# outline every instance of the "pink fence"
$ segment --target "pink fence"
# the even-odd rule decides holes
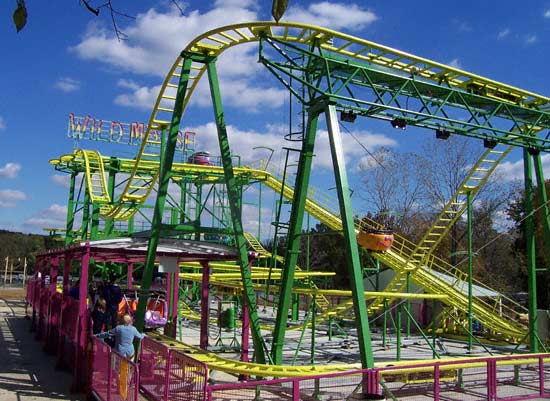
[[[174,401],[202,401],[206,399],[206,389],[208,374],[208,369],[206,365],[178,351],[171,350],[169,354],[169,373],[168,388],[169,388],[167,400]]]
[[[139,366],[113,351],[105,344],[96,339],[92,341],[93,357],[90,363],[90,379],[91,389],[100,401],[137,401],[139,388],[152,400],[157,401],[280,400],[336,400],[361,399],[366,394],[384,394],[388,397],[402,400],[413,399],[419,395],[435,400],[504,400],[509,401],[550,398],[550,354],[518,355],[440,361],[436,360],[420,364],[379,368],[310,377],[212,385],[208,384],[208,367],[190,356],[179,352],[149,338],[145,338],[142,343],[142,349]],[[86,373],[86,356],[77,354],[79,315],[79,302],[67,297],[62,302],[57,293],[50,299],[48,290],[34,282],[29,285],[27,298],[33,307],[33,316],[38,317],[37,333],[48,323],[48,335],[59,338],[58,354],[69,368],[75,367],[74,372]],[[89,315],[82,318],[89,322]]]
[[[110,347],[94,337],[92,346],[93,354],[92,370],[90,378],[90,385],[91,391],[98,400],[103,401],[137,401],[139,392],[139,369],[136,364],[110,348]]]
[[[60,293],[55,293],[52,297],[50,303],[50,309],[48,319],[48,327],[47,334],[45,340],[45,348],[48,352],[52,353],[56,353],[59,341],[59,333],[61,318],[61,311],[62,297]]]
[[[47,329],[47,321],[49,302],[49,291],[47,287],[43,287],[38,289],[38,302],[35,309],[37,310],[38,314],[38,323],[36,327],[36,338],[41,339],[45,337]]]
[[[385,393],[387,399],[412,400],[417,399],[420,393],[424,399],[441,400],[503,400],[510,401],[550,398],[550,366],[545,367],[545,362],[550,361],[550,354],[538,354],[477,358],[447,361],[433,361],[428,363],[403,366],[396,366],[310,377],[270,380],[207,386],[207,401],[236,400],[278,400],[283,399],[295,401],[306,400],[333,400],[374,399],[369,397]]]
[[[92,362],[92,372],[90,376],[90,387],[92,392],[99,400],[110,401],[110,395],[109,388],[110,390],[111,349],[108,345],[96,338],[94,338],[92,344],[93,355]]]
[[[206,399],[206,387],[208,375],[208,370],[206,365],[184,354],[146,337],[142,342],[140,361],[140,387],[150,400],[159,401],[201,401]]]
[[[34,300],[34,289],[35,283],[34,279],[32,279],[27,282],[27,286],[26,297],[25,299],[27,303],[28,304],[32,307]]]
[[[60,333],[59,350],[58,354],[60,357],[60,363],[66,367],[72,369],[74,366],[77,349],[77,340],[79,317],[79,301],[69,298],[65,298],[61,306],[62,314]]]
[[[138,365],[128,359],[115,351],[111,351],[111,370],[110,401],[137,401],[139,392],[139,369]]]
[[[168,377],[167,373],[168,369],[168,364],[169,348],[147,337],[142,340],[140,362],[140,385],[144,393],[148,395],[150,399],[157,401],[168,399],[168,387],[167,383]]]

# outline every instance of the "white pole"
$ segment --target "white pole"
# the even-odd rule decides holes
[[[9,256],[6,256],[5,272],[4,277],[4,286],[6,286],[7,282],[7,275],[9,260]]]
[[[25,287],[26,279],[26,275],[27,265],[26,256],[24,259],[23,276],[23,287]]]

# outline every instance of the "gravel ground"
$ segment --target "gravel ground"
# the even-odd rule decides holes
[[[65,400],[78,401],[87,399],[84,394],[73,394],[69,391],[72,380],[71,375],[67,372],[55,369],[55,358],[42,351],[43,343],[35,341],[34,334],[30,332],[30,320],[25,318],[24,305],[20,291],[10,289],[4,290],[0,289],[0,401],[38,401]]]

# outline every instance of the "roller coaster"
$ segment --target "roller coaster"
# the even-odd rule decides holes
[[[213,285],[237,289],[247,305],[257,364],[281,365],[292,292],[314,295],[325,317],[351,312],[358,332],[362,367],[374,366],[368,318],[381,314],[388,300],[406,298],[410,280],[427,293],[441,300],[448,316],[466,316],[466,326],[471,332],[473,317],[481,323],[491,337],[518,343],[527,339],[532,352],[537,352],[540,342],[536,333],[536,305],[534,253],[528,255],[530,296],[528,310],[501,295],[494,299],[465,294],[464,288],[472,288],[473,278],[436,255],[436,248],[454,225],[471,206],[471,202],[504,158],[517,146],[524,150],[526,189],[531,188],[533,177],[530,161],[534,161],[538,184],[544,183],[540,153],[550,150],[550,140],[540,132],[550,128],[550,102],[548,98],[438,63],[325,28],[292,22],[251,22],[221,27],[205,33],[188,44],[173,64],[162,85],[135,159],[107,157],[96,151],[82,149],[49,161],[57,169],[71,174],[72,179],[66,235],[68,245],[74,239],[96,239],[115,235],[114,221],[132,221],[136,214],[143,212],[147,199],[156,191],[156,198],[149,230],[144,235],[150,237],[141,290],[145,295],[151,283],[159,238],[165,236],[230,235],[237,251],[235,265],[239,275],[211,277]],[[396,234],[391,248],[383,252],[369,252],[370,256],[394,271],[394,278],[379,295],[365,293],[357,236],[366,230],[384,228],[370,218],[356,219],[351,204],[340,132],[336,115],[337,110],[350,118],[367,117],[434,130],[439,136],[460,135],[483,140],[486,150],[417,244]],[[307,124],[298,137],[301,149],[295,181],[263,168],[233,165],[215,62],[228,48],[258,42],[260,63],[307,109]],[[297,264],[302,226],[305,212],[345,238],[351,282],[349,292],[340,293],[346,300],[335,306],[327,300],[328,293],[314,287],[307,290],[294,289],[294,282],[309,275],[300,273]],[[177,137],[192,95],[205,74],[209,81],[221,155],[220,165],[174,162]],[[244,232],[240,213],[241,187],[260,182],[291,203],[290,221],[286,224],[287,241],[283,257],[273,255],[251,234]],[[230,221],[222,229],[201,227],[200,214],[205,207],[198,205],[191,211],[188,202],[178,203],[168,191],[169,183],[177,183],[182,190],[182,202],[188,194],[188,185],[222,185],[226,202],[225,219]],[[322,113],[326,118],[337,190],[337,202],[328,202],[309,184],[318,119]],[[256,294],[259,289],[256,280],[279,280],[277,314],[270,352],[262,336]],[[74,231],[74,178],[81,173],[85,176],[85,213],[80,231]],[[249,254],[252,250],[261,259],[278,260],[282,269],[271,268],[261,274],[249,267]],[[145,306],[141,296],[135,321],[143,321]],[[163,222],[167,205],[174,212],[170,224]],[[529,326],[516,319],[519,313],[529,315]],[[185,281],[200,281],[199,276],[181,273]],[[198,203],[205,204],[198,189],[194,197]],[[527,230],[528,241],[533,239],[533,223]],[[126,177],[121,183],[115,184],[116,174]],[[105,226],[100,229],[99,216],[105,219]],[[544,229],[549,232],[550,225],[546,218]],[[532,204],[527,204],[527,215],[533,209]],[[217,366],[215,357],[207,363]],[[479,287],[498,293],[477,282]],[[161,131],[161,138],[150,133]]]

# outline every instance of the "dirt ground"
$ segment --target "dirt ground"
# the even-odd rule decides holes
[[[35,340],[34,333],[30,333],[30,320],[25,318],[24,305],[24,293],[22,289],[0,289],[0,401],[46,401],[61,400],[82,401],[86,399],[85,394],[71,394],[70,389],[72,378],[68,372],[55,369],[55,358],[42,350],[43,343]]]

